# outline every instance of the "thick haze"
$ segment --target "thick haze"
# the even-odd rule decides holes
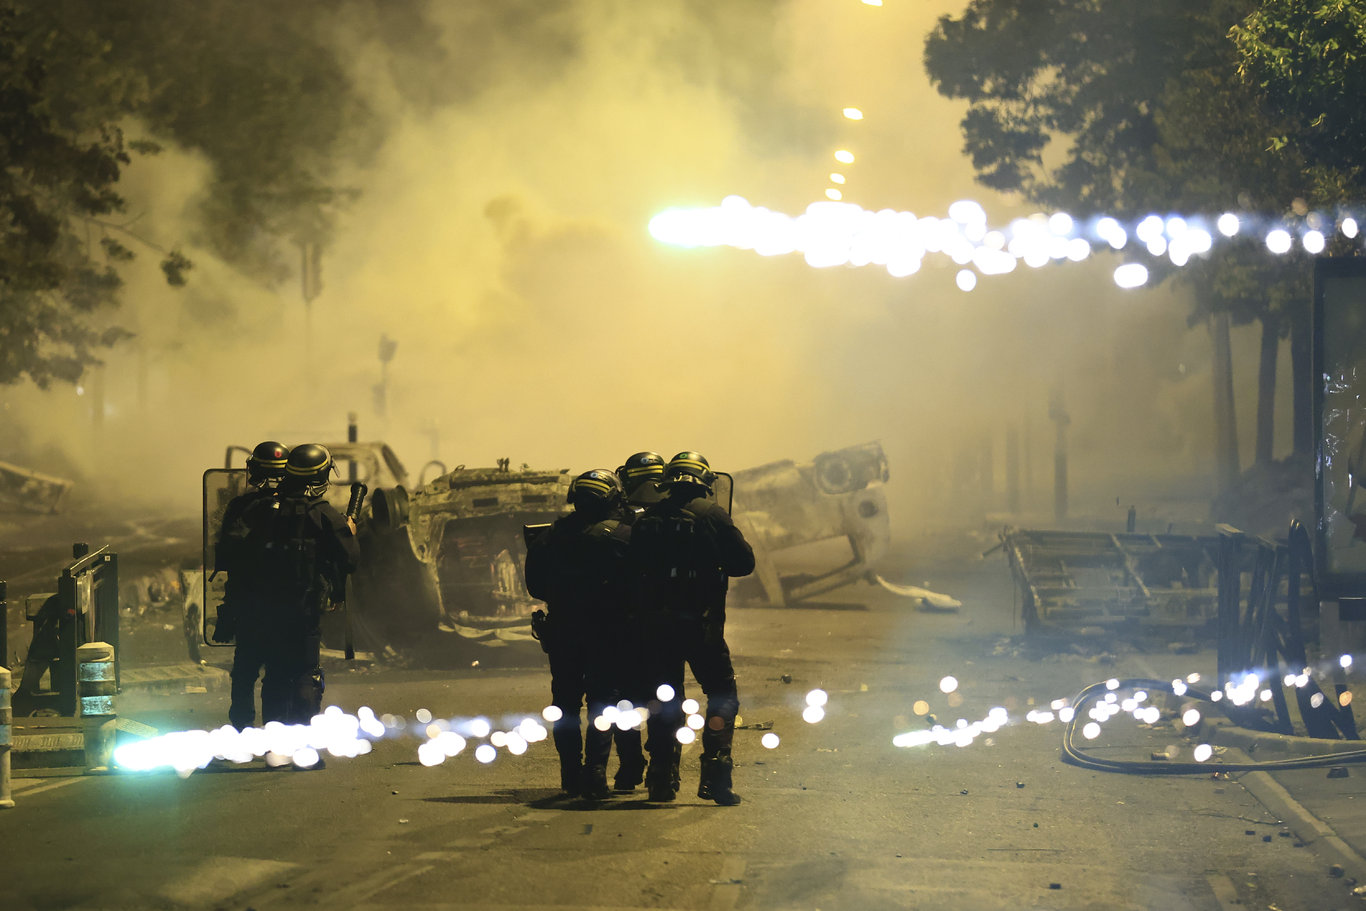
[[[121,320],[139,339],[109,355],[103,377],[105,421],[96,429],[89,412],[102,380],[89,376],[84,395],[19,388],[4,391],[21,440],[5,450],[30,466],[185,506],[197,498],[201,470],[221,464],[224,445],[344,439],[347,412],[358,412],[362,439],[387,439],[414,474],[434,454],[452,465],[491,465],[499,456],[545,468],[613,467],[636,449],[701,449],[718,468],[733,470],[880,438],[891,461],[894,528],[943,503],[955,459],[974,460],[991,445],[997,494],[1003,489],[1006,427],[1021,429],[1040,511],[1051,503],[1050,389],[1061,379],[1071,417],[1072,471],[1078,497],[1143,503],[1162,494],[1166,478],[1202,480],[1213,472],[1208,337],[1185,326],[1186,305],[1167,290],[1118,292],[1106,258],[986,279],[970,295],[955,289],[952,269],[934,264],[903,280],[874,268],[811,270],[796,256],[768,259],[733,250],[664,248],[647,234],[649,217],[667,206],[716,204],[729,193],[794,215],[823,195],[831,170],[847,173],[846,200],[940,216],[956,198],[980,199],[998,226],[1022,211],[975,185],[961,150],[960,108],[932,91],[920,61],[924,37],[940,14],[961,12],[963,2],[807,0],[790,3],[685,4],[589,2],[561,6],[434,2],[429,42],[446,51],[461,79],[416,90],[434,71],[366,40],[377,28],[359,16],[330,24],[372,103],[390,118],[387,139],[373,163],[342,181],[363,191],[322,260],[323,294],[313,303],[310,333],[298,284],[268,292],[189,246],[196,267],[187,290],[167,290],[149,254],[134,264]],[[124,186],[141,232],[168,244],[195,231],[185,217],[207,175],[202,161],[175,151],[134,164]],[[1252,329],[1238,329],[1234,348],[1244,462],[1250,460],[1257,339]],[[396,340],[386,421],[374,409],[380,335]],[[1288,394],[1278,400],[1278,458],[1288,450]],[[831,154],[845,146],[859,159],[838,167]],[[857,124],[839,114],[849,104],[867,113]]]

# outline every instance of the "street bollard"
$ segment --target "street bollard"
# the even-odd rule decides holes
[[[83,720],[85,762],[86,772],[108,772],[115,743],[117,722],[115,710],[115,697],[117,690],[113,646],[103,642],[93,642],[79,646],[76,650],[78,673],[79,713]]]
[[[14,808],[14,803],[11,793],[11,754],[12,732],[11,683],[11,671],[0,665],[0,808]]]

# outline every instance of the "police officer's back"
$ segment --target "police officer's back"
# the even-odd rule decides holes
[[[678,748],[672,734],[682,719],[680,704],[684,665],[689,666],[707,697],[707,722],[702,733],[701,778],[697,795],[726,806],[741,802],[731,787],[733,729],[739,706],[738,691],[728,647],[724,639],[725,605],[729,577],[748,575],[755,567],[753,551],[726,511],[709,496],[716,477],[701,454],[685,450],[672,458],[664,471],[663,498],[648,507],[632,526],[631,559],[638,578],[636,604],[646,631],[647,651],[658,681],[673,690],[672,698],[661,698],[650,719],[648,786],[651,800],[672,800],[677,787]]]
[[[245,514],[259,501],[275,499],[285,471],[289,450],[281,442],[263,441],[256,446],[246,460],[248,490],[230,500],[225,509],[216,541],[214,571],[227,573],[223,602],[219,607],[212,637],[215,642],[226,643],[236,640],[232,667],[230,672],[231,688],[229,722],[240,730],[256,723],[255,682],[265,662],[259,615],[261,606],[250,603],[254,593],[261,589],[250,580],[257,569],[250,557],[247,541],[249,528],[244,521]]]
[[[627,546],[629,539],[620,484],[612,473],[598,468],[578,476],[569,487],[569,502],[575,509],[529,543],[524,573],[529,594],[547,602],[548,614],[540,636],[550,662],[552,699],[561,714],[551,730],[560,761],[562,789],[571,796],[580,793],[596,798],[606,797],[606,770],[613,734],[590,727],[584,740],[579,712],[586,696],[591,720],[628,688],[629,667],[624,659],[628,626]],[[640,782],[643,764],[637,734],[633,757],[618,739],[621,768],[617,776],[617,789],[628,790]]]

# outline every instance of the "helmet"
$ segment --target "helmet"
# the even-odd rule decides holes
[[[257,487],[277,487],[285,472],[289,449],[281,443],[274,441],[265,441],[258,444],[247,457],[246,463],[248,482]]]
[[[652,451],[642,451],[629,456],[623,465],[617,469],[617,475],[627,490],[633,490],[643,483],[660,481],[663,475],[665,463],[661,455]]]
[[[674,455],[664,470],[663,484],[693,484],[704,488],[709,493],[716,479],[715,473],[711,471],[707,459],[696,451],[684,451]]]
[[[581,474],[572,481],[569,488],[567,502],[578,510],[615,506],[619,503],[623,495],[622,483],[613,472],[603,469],[594,469]]]
[[[309,443],[300,445],[291,450],[286,462],[284,485],[294,489],[303,488],[309,495],[319,495],[326,490],[330,474],[335,468],[330,451],[320,444]]]

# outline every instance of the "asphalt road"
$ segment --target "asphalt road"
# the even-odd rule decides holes
[[[557,797],[557,763],[548,740],[483,765],[467,750],[430,769],[417,761],[418,738],[378,739],[371,753],[310,772],[268,771],[261,762],[178,777],[169,771],[16,781],[16,808],[0,813],[5,908],[340,908],[845,909],[1331,909],[1357,903],[1321,857],[1286,829],[1237,781],[1203,775],[1163,776],[1093,772],[1060,761],[1060,723],[1031,724],[1026,715],[1101,679],[1213,674],[1214,654],[1119,648],[1051,651],[1021,644],[1009,572],[999,556],[981,561],[982,539],[965,537],[905,548],[883,574],[961,598],[958,612],[930,614],[879,588],[861,585],[838,591],[825,604],[789,609],[732,608],[728,636],[736,656],[744,725],[769,725],[781,743],[766,750],[758,728],[737,732],[735,781],[746,802],[726,809],[696,799],[697,750],[685,751],[683,792],[675,805],[649,804],[640,791],[596,805]],[[453,661],[447,671],[331,666],[326,699],[353,713],[363,705],[411,720],[423,708],[439,719],[488,718],[504,728],[548,702],[548,675],[540,652],[504,651]],[[227,692],[166,696],[124,694],[119,713],[163,731],[222,723]],[[1146,728],[1121,715],[1089,746],[1102,756],[1147,761],[1156,750],[1191,748],[1166,721]],[[929,727],[913,706],[919,699],[946,726],[983,719],[994,706],[1006,709],[1011,723],[964,746],[895,747],[893,736]],[[801,718],[807,694],[817,687],[829,694],[825,719],[812,725]],[[952,694],[940,690],[947,674],[960,681]]]

